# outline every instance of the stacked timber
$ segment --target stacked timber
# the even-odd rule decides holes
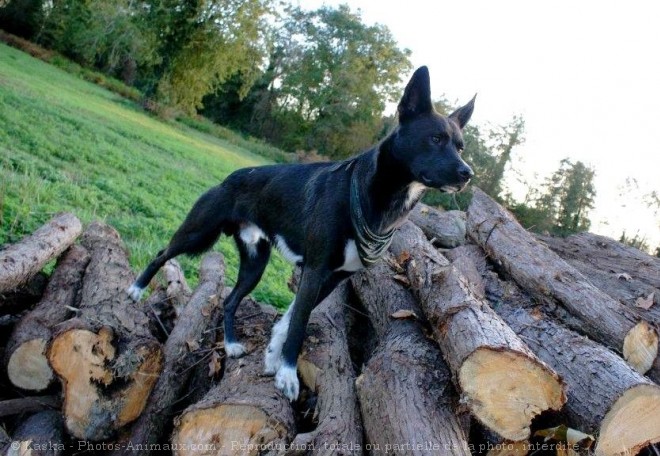
[[[121,237],[112,227],[96,221],[85,227],[71,214],[58,215],[32,235],[0,251],[0,350],[6,386],[0,393],[0,453],[5,454],[74,454],[70,441],[81,440],[114,454],[240,455],[495,454],[503,455],[589,453],[599,455],[658,454],[660,441],[660,365],[657,352],[660,317],[660,260],[605,237],[584,233],[563,239],[528,234],[509,212],[476,188],[468,212],[444,212],[419,204],[398,231],[386,256],[379,264],[346,280],[313,311],[298,365],[302,389],[299,400],[292,404],[275,388],[273,378],[263,374],[263,354],[279,312],[247,298],[236,314],[237,333],[248,351],[241,359],[226,358],[223,346],[223,299],[228,295],[223,258],[216,252],[202,257],[198,285],[191,290],[178,263],[170,261],[150,286],[151,293],[143,303],[133,303],[124,292],[134,278]]]

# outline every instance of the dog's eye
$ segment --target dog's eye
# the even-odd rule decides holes
[[[432,137],[432,141],[435,143],[439,143],[442,142],[442,137],[439,135],[433,135]]]

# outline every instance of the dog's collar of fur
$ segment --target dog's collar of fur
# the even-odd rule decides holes
[[[382,234],[376,234],[370,228],[364,216],[360,195],[360,188],[358,178],[357,166],[351,174],[350,193],[350,212],[351,220],[356,236],[356,246],[359,257],[363,265],[366,267],[373,265],[385,252],[391,243],[395,230],[392,229]]]

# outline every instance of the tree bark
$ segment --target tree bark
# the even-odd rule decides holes
[[[314,455],[362,455],[362,428],[355,387],[355,374],[349,352],[345,314],[348,300],[348,285],[345,281],[312,312],[307,329],[307,336],[298,363],[298,370],[305,385],[317,394],[316,408],[314,414],[318,421],[316,428],[310,432],[298,434],[292,443],[292,449],[288,454],[309,454],[302,448],[315,448]]]
[[[7,455],[53,456],[57,456],[64,453],[65,446],[64,443],[63,420],[61,414],[56,411],[44,411],[31,416],[19,425],[14,433]]]
[[[471,204],[468,210],[468,234],[515,279],[518,284],[538,299],[552,305],[557,302],[580,320],[583,331],[592,338],[622,353],[625,359],[642,374],[650,370],[658,356],[658,331],[651,324],[639,318],[637,314],[592,285],[584,276],[546,247],[520,226],[512,215],[480,190],[475,187]]]
[[[492,271],[484,274],[485,290],[498,313],[540,358],[559,373],[567,385],[567,400],[564,411],[568,419],[568,424],[578,430],[598,436],[596,455],[635,454],[648,444],[660,441],[660,421],[657,414],[660,409],[660,388],[638,373],[617,355],[604,347],[554,322],[535,305],[533,301],[512,282],[503,282]],[[475,253],[462,247],[453,252],[454,257],[475,257]]]
[[[134,303],[127,295],[126,291],[133,279],[124,248],[116,231],[108,226],[95,221],[86,229],[81,242],[90,251],[91,259],[86,271],[81,292],[80,312],[77,317],[62,324],[53,338],[48,353],[49,362],[63,383],[65,423],[69,432],[79,439],[96,441],[109,438],[115,431],[138,417],[161,370],[162,362],[162,348],[151,332],[150,322],[145,309]]]
[[[218,253],[208,253],[202,261],[199,284],[187,305],[183,307],[177,322],[164,347],[164,366],[142,414],[132,425],[127,440],[134,443],[147,444],[140,452],[141,456],[151,454],[151,445],[159,442],[166,427],[172,420],[173,408],[182,395],[199,354],[197,352],[204,339],[210,337],[205,332],[221,311],[220,296],[223,285],[225,267],[222,255]],[[133,449],[122,448],[112,454],[135,454]]]
[[[90,259],[89,254],[85,248],[75,244],[60,258],[41,300],[33,310],[26,314],[16,326],[7,343],[5,363],[9,380],[17,387],[32,391],[44,391],[55,378],[46,356],[46,349],[51,340],[53,328],[70,317],[76,307],[76,299],[82,284],[85,269]]]
[[[462,402],[468,405],[474,416],[487,427],[506,439],[515,441],[529,438],[531,421],[537,415],[547,410],[559,410],[565,401],[564,387],[558,376],[534,355],[518,337],[470,287],[464,276],[455,268],[428,242],[419,228],[409,222],[401,227],[393,241],[391,249],[400,261],[406,263],[406,273],[412,290],[431,324],[434,338],[439,345],[453,375],[454,382],[462,394]]]
[[[0,252],[0,293],[10,291],[26,283],[44,267],[47,262],[57,257],[71,245],[80,234],[82,229],[80,221],[73,215],[68,212],[55,217],[28,237]]]
[[[372,268],[353,277],[352,282],[357,295],[369,315],[379,341],[377,347],[358,378],[357,386],[367,442],[371,447],[371,454],[388,454],[428,455],[443,454],[470,455],[468,443],[456,413],[450,374],[438,348],[426,336],[422,325],[414,315],[421,316],[421,312],[411,293],[392,278],[396,274],[382,261]],[[401,314],[399,318],[392,317]]]
[[[538,236],[541,241],[547,245],[568,263],[580,272],[595,286],[619,302],[630,308],[643,319],[652,323],[657,327],[660,326],[660,290],[639,278],[638,271],[644,267],[638,267],[640,262],[636,260],[623,261],[615,268],[607,261],[602,260],[598,247],[590,248],[584,248],[572,247],[575,240],[565,241],[564,239]],[[653,305],[647,309],[639,307],[637,303],[639,298],[647,298],[652,295]],[[647,263],[652,263],[658,260],[648,255]],[[633,250],[636,255],[643,254],[632,247],[626,247]],[[617,254],[614,258],[622,258],[623,254]],[[591,233],[581,233],[586,235]]]
[[[610,238],[586,232],[577,234],[564,238],[544,236],[539,236],[552,250],[559,254],[562,258],[580,260],[593,267],[604,271],[619,272],[624,272],[656,289],[660,289],[660,259],[647,254],[633,247],[627,246]]]
[[[225,359],[225,370],[221,381],[206,394],[203,399],[187,408],[175,421],[172,443],[177,447],[175,455],[274,455],[293,438],[295,428],[293,411],[286,397],[275,388],[273,378],[263,376],[263,351],[267,344],[267,336],[274,317],[274,312],[267,312],[252,300],[246,299],[239,308],[236,319],[238,335],[249,351],[244,357],[237,359]],[[199,445],[207,445],[206,450],[199,450]]]
[[[438,247],[451,248],[465,244],[466,240],[466,214],[461,211],[441,211],[422,203],[418,203],[412,210],[409,215],[409,219],[420,228],[431,242]]]

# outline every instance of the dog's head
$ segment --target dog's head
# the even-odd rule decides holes
[[[474,104],[474,98],[466,105],[458,109],[446,118],[435,111],[431,98],[429,72],[425,66],[416,70],[406,88],[398,107],[399,125],[393,135],[392,154],[399,164],[407,168],[414,181],[447,192],[462,191],[474,174],[471,168],[460,156],[464,146],[462,131],[472,115]]]

